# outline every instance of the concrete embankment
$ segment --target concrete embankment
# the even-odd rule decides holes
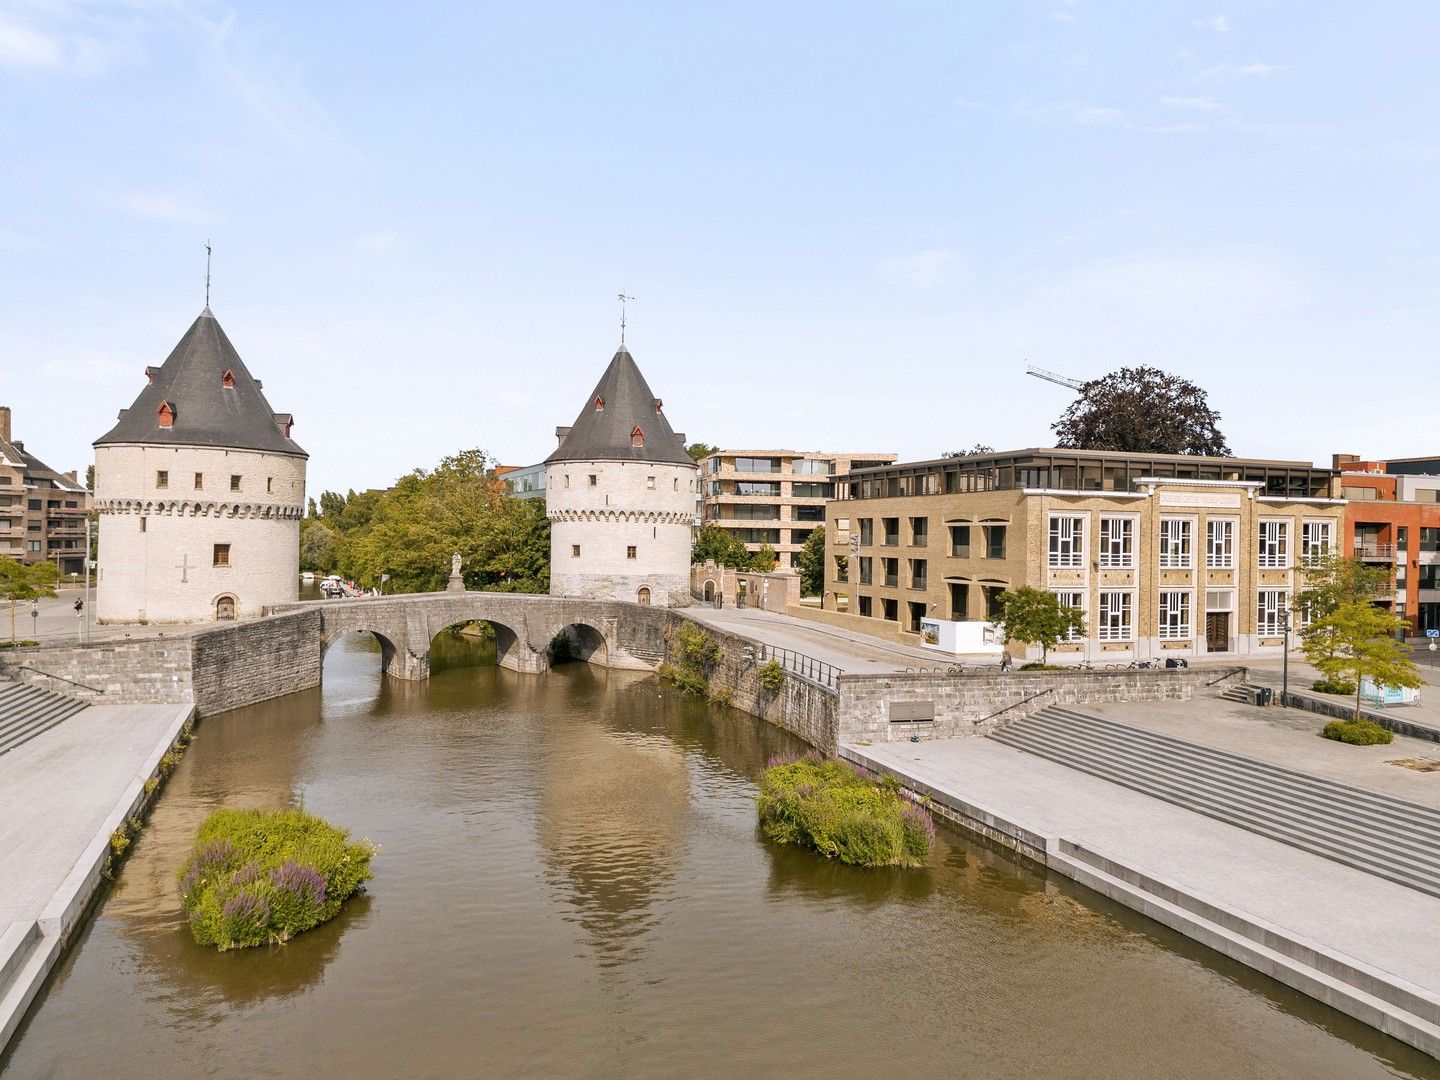
[[[989,739],[969,739],[919,744],[841,745],[839,756],[874,771],[895,776],[912,797],[927,800],[936,813],[1309,996],[1425,1052],[1440,1058],[1440,951],[1434,947],[1434,927],[1440,924],[1440,898],[1143,793]]]

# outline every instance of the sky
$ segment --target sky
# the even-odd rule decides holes
[[[1072,391],[1025,375],[1029,363],[1082,379],[1139,363],[1160,366],[1205,386],[1236,454],[1327,462],[1335,451],[1385,458],[1439,452],[1440,247],[1436,245],[1440,160],[1440,6],[1427,3],[846,3],[259,3],[0,1],[0,403],[14,406],[16,436],[55,468],[78,468],[204,306],[205,241],[214,242],[212,308],[276,410],[295,413],[294,437],[310,454],[309,491],[366,489],[474,446],[519,466],[542,459],[580,409],[618,343],[619,292],[630,294],[628,344],[677,431],[724,447],[895,452],[912,460],[983,442],[1002,449],[1046,445]]]

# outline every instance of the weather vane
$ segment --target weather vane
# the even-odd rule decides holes
[[[626,311],[625,304],[629,301],[634,301],[634,296],[628,296],[622,292],[616,295],[621,304],[622,311],[621,316],[621,337],[620,342],[623,347],[625,343],[626,317]]]
[[[211,265],[212,249],[211,242],[207,239],[206,245],[207,257],[205,285],[205,305],[208,310],[210,303],[211,277]]]

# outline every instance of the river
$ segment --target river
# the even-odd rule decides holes
[[[330,650],[322,689],[206,720],[91,923],[52,978],[0,1067],[5,1078],[361,1077],[713,1078],[727,1077],[1202,1078],[1440,1076],[1435,1062],[1103,900],[944,829],[929,867],[908,871],[862,871],[766,844],[755,830],[754,783],[768,756],[798,749],[794,739],[742,714],[683,698],[648,677],[571,664],[539,677],[468,664],[471,645],[442,639],[428,684],[383,681],[373,640],[353,635]],[[180,914],[173,878],[204,815],[221,806],[282,806],[296,801],[380,845],[371,886],[333,921],[280,947],[221,954],[192,943]]]

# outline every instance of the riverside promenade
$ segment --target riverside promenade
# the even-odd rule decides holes
[[[0,1050],[5,1047],[100,886],[111,834],[142,807],[147,797],[143,786],[194,714],[193,704],[90,706],[0,756]]]
[[[928,796],[943,814],[1143,914],[1434,1056],[1440,1057],[1440,898],[1104,779],[990,737],[841,746],[841,757],[896,778],[916,795]],[[1210,698],[1182,703],[1107,705],[1083,710],[1105,719],[1359,787],[1432,810],[1440,808],[1440,774],[1415,772],[1386,763],[1392,759],[1435,756],[1434,743],[1401,737],[1384,747],[1348,747],[1317,738],[1321,717],[1295,710],[1264,709]],[[1363,844],[1365,828],[1353,829]]]

